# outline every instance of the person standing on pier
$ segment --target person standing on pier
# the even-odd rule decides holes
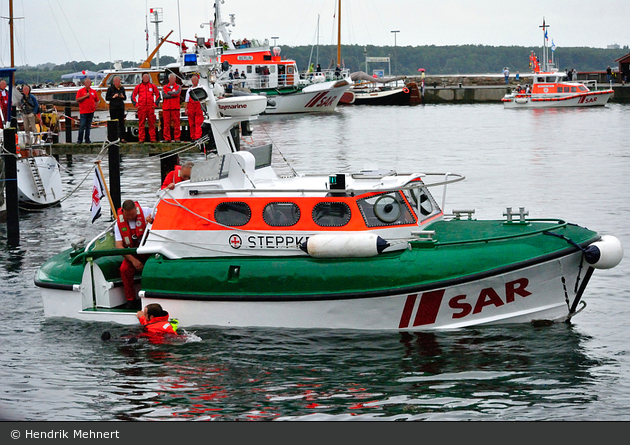
[[[76,99],[79,104],[80,122],[77,142],[81,145],[85,134],[85,143],[91,143],[90,136],[91,127],[96,107],[100,100],[100,98],[95,90],[91,88],[91,80],[86,77],[83,82],[84,87],[77,91],[76,95]]]
[[[26,136],[26,142],[27,146],[32,146],[32,133],[37,133],[36,120],[36,116],[39,112],[39,105],[37,100],[34,96],[30,94],[31,89],[29,85],[24,85],[22,89],[22,97],[20,101],[20,106],[22,113],[23,123]]]
[[[157,86],[151,83],[149,73],[146,72],[142,74],[142,82],[134,88],[131,99],[133,104],[137,107],[139,131],[139,142],[146,142],[145,124],[148,120],[149,134],[151,142],[156,142],[156,131],[155,126],[156,120],[155,111],[155,107],[159,104],[160,96]]]
[[[176,83],[176,75],[172,72],[169,76],[169,83],[163,87],[163,91],[164,101],[162,109],[164,121],[163,132],[164,141],[169,142],[172,140],[171,135],[171,124],[173,127],[173,138],[176,142],[180,142],[181,134],[180,111],[181,86]]]
[[[185,101],[185,112],[188,117],[190,136],[192,141],[199,139],[202,135],[202,129],[201,127],[203,123],[204,117],[200,102],[190,97],[190,89],[199,87],[199,76],[195,74],[191,77],[192,87],[187,90]]]
[[[506,67],[504,67],[503,74],[504,74],[505,82],[506,86],[509,82],[509,69]]]
[[[121,84],[121,80],[120,76],[115,76],[113,79],[113,83],[108,89],[106,93],[106,99],[109,103],[110,120],[118,120],[118,135],[121,142],[126,142],[124,138],[125,132],[125,106],[126,94],[125,89]]]
[[[0,106],[2,114],[0,117],[0,124],[3,128],[6,121],[7,122],[8,111],[9,101],[9,96],[7,88],[7,83],[4,79],[0,81]]]
[[[137,202],[126,200],[117,212],[116,224],[114,227],[114,232],[116,248],[120,249],[125,248],[135,248],[139,247],[141,239],[145,232],[147,224],[153,223],[153,208],[143,207]],[[126,301],[124,308],[129,309],[137,309],[138,302],[136,292],[134,286],[134,277],[137,272],[142,272],[143,268],[148,256],[142,256],[135,254],[123,255],[123,261],[120,267],[121,278],[124,289]]]

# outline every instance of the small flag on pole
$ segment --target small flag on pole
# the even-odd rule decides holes
[[[99,170],[98,166],[95,166],[95,171],[94,176],[92,196],[91,212],[92,216],[92,224],[101,216],[101,200],[106,194],[104,183],[104,181]]]
[[[545,38],[548,42],[548,31],[545,30]]]
[[[552,38],[552,44],[550,48],[553,52],[554,50],[555,52],[556,46],[554,42]]]

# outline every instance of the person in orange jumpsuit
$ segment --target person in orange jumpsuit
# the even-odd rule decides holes
[[[188,117],[190,136],[193,141],[202,137],[202,126],[204,118],[203,111],[201,107],[201,103],[190,97],[190,89],[186,92],[185,105],[185,112]],[[192,88],[199,87],[199,76],[195,74],[191,77]]]
[[[169,83],[163,87],[163,94],[164,98],[162,110],[164,120],[163,135],[165,141],[169,142],[172,140],[171,135],[171,124],[173,127],[173,138],[176,142],[180,142],[181,133],[180,114],[180,98],[182,89],[180,85],[176,83],[176,75],[172,73],[169,76]]]
[[[156,121],[155,112],[155,107],[159,105],[160,95],[158,87],[150,82],[150,75],[145,72],[142,76],[142,82],[134,88],[131,98],[133,105],[137,107],[139,131],[139,142],[146,142],[145,124],[148,120],[149,134],[151,142],[156,142],[156,132],[155,125]]]
[[[165,336],[178,336],[177,330],[178,320],[169,320],[169,313],[162,308],[160,304],[153,303],[145,306],[143,311],[138,311],[136,315],[140,323],[143,327],[144,332],[140,336],[147,337],[152,343],[161,343],[164,339]]]

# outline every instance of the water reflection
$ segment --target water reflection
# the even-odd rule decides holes
[[[102,361],[111,363],[114,374],[99,386],[99,391],[108,395],[113,407],[122,403],[126,412],[116,410],[114,417],[123,421],[132,418],[175,418],[248,420],[329,416],[366,416],[392,420],[401,417],[415,419],[503,418],[532,419],[549,417],[546,408],[584,405],[598,400],[592,388],[592,370],[603,363],[584,354],[584,342],[589,339],[563,323],[547,327],[483,328],[444,333],[387,334],[366,332],[319,332],[298,330],[240,329],[203,330],[195,332],[204,340],[199,343],[154,345],[147,343],[128,344],[120,339],[105,346],[107,354],[101,354]]]

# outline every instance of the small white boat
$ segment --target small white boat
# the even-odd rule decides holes
[[[24,210],[35,210],[59,205],[63,192],[60,171],[60,166],[55,157],[47,153],[46,144],[41,143],[39,135],[33,135],[37,142],[28,148],[25,144],[25,136],[24,132],[18,132],[18,138],[19,156],[17,160],[18,200],[20,208]]]

